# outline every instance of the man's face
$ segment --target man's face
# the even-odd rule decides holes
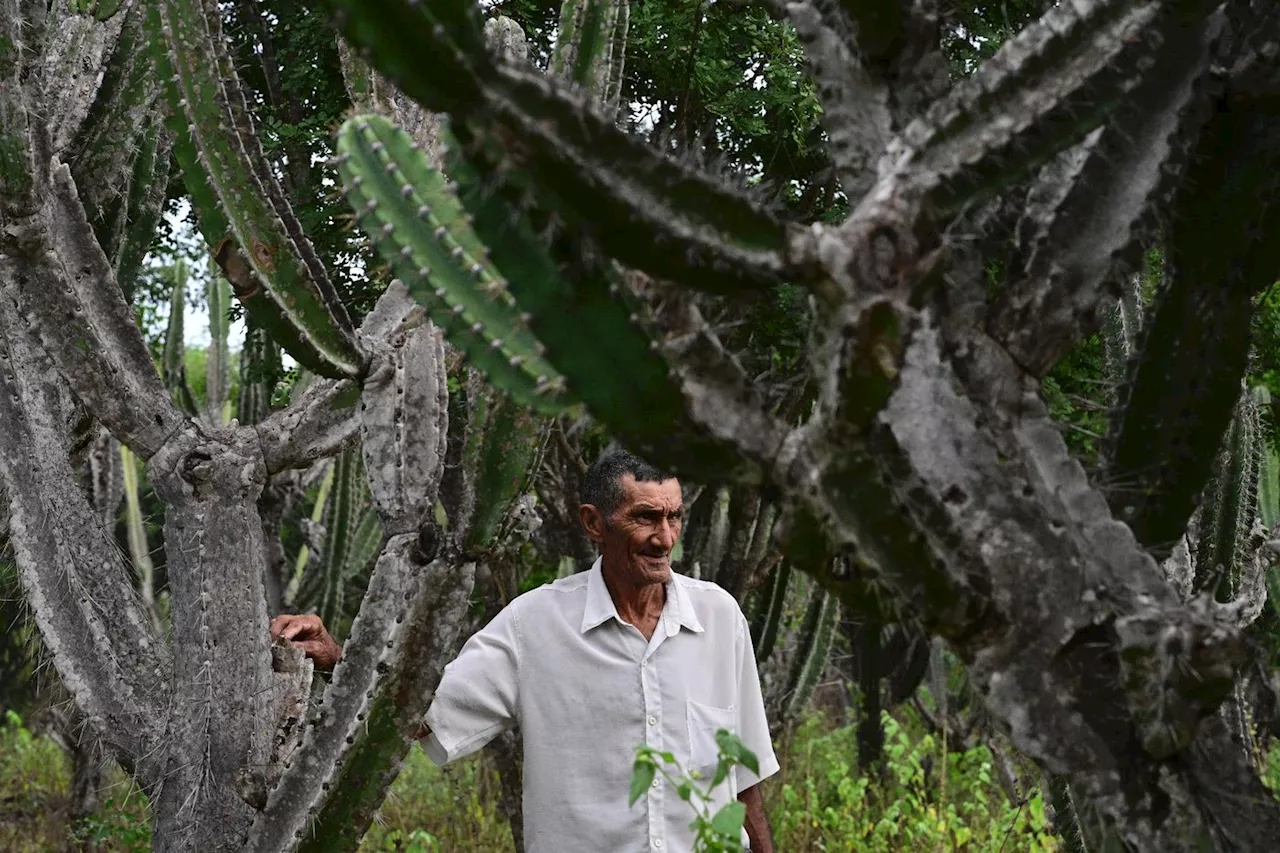
[[[584,507],[583,521],[591,538],[602,545],[604,564],[624,578],[638,585],[667,582],[671,574],[670,554],[681,532],[683,513],[682,491],[678,480],[673,478],[660,482],[637,482],[632,474],[627,474],[619,481],[625,496],[618,509],[607,519],[593,507]]]

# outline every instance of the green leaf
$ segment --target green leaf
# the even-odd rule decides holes
[[[737,736],[728,730],[721,729],[716,732],[716,740],[722,754],[729,756],[758,775],[759,767],[757,756],[743,744]]]
[[[634,805],[636,801],[644,795],[651,785],[656,775],[656,766],[644,757],[638,757],[633,767],[633,775],[630,789],[629,806]]]
[[[745,819],[746,809],[745,805],[739,801],[734,801],[721,808],[713,817],[711,823],[713,830],[719,834],[732,838],[739,838]]]

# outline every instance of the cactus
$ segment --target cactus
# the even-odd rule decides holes
[[[825,590],[815,586],[811,593],[803,623],[799,633],[800,643],[794,654],[785,694],[784,718],[794,718],[807,703],[826,665],[839,615],[840,604],[837,598]]]
[[[777,640],[780,623],[783,615],[787,589],[791,574],[791,565],[784,561],[777,566],[769,578],[766,597],[761,597],[757,604],[757,610],[752,623],[752,641],[757,660],[761,663],[766,662],[772,653]]]
[[[187,269],[185,261],[178,259],[172,268],[171,273],[173,280],[169,306],[169,313],[163,345],[161,361],[161,372],[165,385],[169,389],[173,403],[189,415],[194,416],[198,408],[194,394],[186,378],[184,332],[185,300],[187,281]]]
[[[210,263],[210,274],[206,284],[206,298],[209,312],[210,344],[207,355],[205,393],[205,420],[220,426],[224,421],[223,410],[230,394],[230,355],[228,343],[230,298],[230,286],[219,272],[215,264]]]
[[[169,60],[199,161],[184,157],[184,172],[198,182],[202,171],[230,227],[209,246],[245,298],[254,295],[260,287],[273,305],[258,314],[258,320],[274,331],[281,326],[281,315],[301,343],[289,353],[323,376],[355,376],[363,370],[350,321],[317,256],[293,215],[256,139],[240,84],[223,43],[218,15],[205,10],[202,3],[172,1],[158,4]],[[234,267],[226,258],[238,250],[253,273]],[[194,193],[195,200],[208,208],[208,191]],[[217,68],[217,79],[204,76],[204,70]],[[245,306],[252,311],[258,303],[247,301]]]
[[[348,119],[339,135],[340,169],[348,189],[348,198],[366,230],[401,279],[428,309],[433,320],[450,332],[450,340],[517,401],[551,415],[567,409],[562,377],[544,360],[537,343],[523,326],[518,310],[499,273],[488,263],[484,246],[464,220],[463,212],[440,174],[431,169],[407,135],[380,116]]]

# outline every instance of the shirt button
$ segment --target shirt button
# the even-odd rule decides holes
[[[656,848],[663,848],[663,840],[659,838],[654,840],[653,845]]]
[[[659,787],[661,779],[657,778],[656,778],[652,781],[651,785],[654,789],[655,788]]]
[[[657,719],[653,716],[649,716],[647,720],[648,725],[653,726],[657,724]]]

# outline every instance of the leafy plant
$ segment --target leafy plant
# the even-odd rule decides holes
[[[729,853],[742,850],[741,840],[746,813],[744,803],[733,800],[712,813],[713,791],[728,779],[733,767],[740,765],[759,773],[758,758],[730,731],[721,728],[715,734],[718,751],[716,770],[710,780],[703,779],[698,771],[685,772],[672,752],[659,750],[646,744],[637,747],[637,756],[634,764],[628,805],[633,806],[648,790],[659,775],[676,793],[679,798],[693,807],[695,814],[691,827],[695,833],[695,852],[700,853]]]

